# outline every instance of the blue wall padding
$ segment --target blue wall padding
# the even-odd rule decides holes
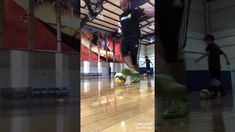
[[[143,68],[139,68],[140,72],[140,74],[148,73],[147,72],[147,71],[146,67],[141,67]],[[153,74],[153,68],[150,69],[151,75]]]
[[[209,72],[205,70],[201,71],[187,71],[186,74],[186,80],[187,86],[190,91],[200,91],[202,89],[210,88],[210,79]],[[223,85],[223,87],[227,90],[231,90],[232,88],[231,76],[231,72],[229,71],[222,71],[221,74],[221,78]]]

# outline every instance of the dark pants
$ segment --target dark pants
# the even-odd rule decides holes
[[[151,68],[150,67],[146,67],[147,72],[146,70],[146,72],[149,77],[151,74]]]
[[[126,38],[122,39],[121,44],[121,52],[123,57],[128,56],[130,56],[132,60],[133,65],[138,65],[139,51],[140,46],[139,41],[139,39],[138,38],[124,39]]]

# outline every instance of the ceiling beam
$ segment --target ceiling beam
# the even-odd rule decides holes
[[[108,0],[105,0],[106,2],[120,9],[121,9],[121,7],[113,3]]]
[[[120,26],[118,25],[116,25],[107,21],[105,21],[101,19],[96,17],[95,19],[103,22],[114,26],[120,28]],[[82,13],[80,14],[84,15],[86,14]]]
[[[147,2],[154,7],[154,4],[149,1]]]
[[[146,27],[147,26],[148,26],[156,21],[150,21],[152,22],[148,22],[148,23],[143,25],[140,27],[141,29]]]
[[[110,19],[114,21],[119,22],[119,21],[111,17],[107,16],[103,14],[103,16]],[[83,9],[85,9],[84,7]]]
[[[100,24],[92,21],[93,22],[89,22],[100,26],[102,26],[109,29],[116,31],[117,29],[112,28],[105,25]]]
[[[102,31],[103,31],[111,33],[109,32],[113,33],[112,32],[101,28],[90,25],[86,24],[85,26],[94,28]]]
[[[151,33],[149,34],[148,34],[141,36],[141,39],[146,39],[144,38],[149,37],[155,35],[155,33]]]

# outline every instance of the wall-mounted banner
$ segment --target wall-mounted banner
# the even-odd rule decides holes
[[[33,6],[34,22],[34,28],[33,26],[34,31],[33,35],[34,43],[34,50],[52,51],[56,51],[57,47],[57,15],[58,11],[56,8],[56,0],[34,0],[32,4],[29,4],[29,0],[4,0],[4,37],[3,48],[17,49],[21,49],[25,50],[29,49],[29,18],[29,5]],[[79,7],[79,0],[62,0],[60,6],[61,30],[62,48],[62,52],[76,52],[80,51],[80,35],[79,31],[80,26]]]
[[[81,37],[81,60],[84,61],[96,61],[105,62],[106,60],[109,62],[113,62],[115,56],[115,62],[121,62],[120,47],[120,42],[119,40],[113,41],[112,37],[111,36],[99,33],[94,33],[82,32]],[[115,49],[115,51],[113,50]],[[115,45],[115,48],[114,47]]]

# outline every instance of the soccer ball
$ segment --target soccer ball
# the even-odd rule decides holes
[[[114,77],[115,82],[120,84],[125,83],[126,79],[126,75],[122,73],[116,73]]]
[[[202,89],[200,93],[200,97],[203,99],[207,99],[211,97],[211,94],[209,90],[207,89]]]

